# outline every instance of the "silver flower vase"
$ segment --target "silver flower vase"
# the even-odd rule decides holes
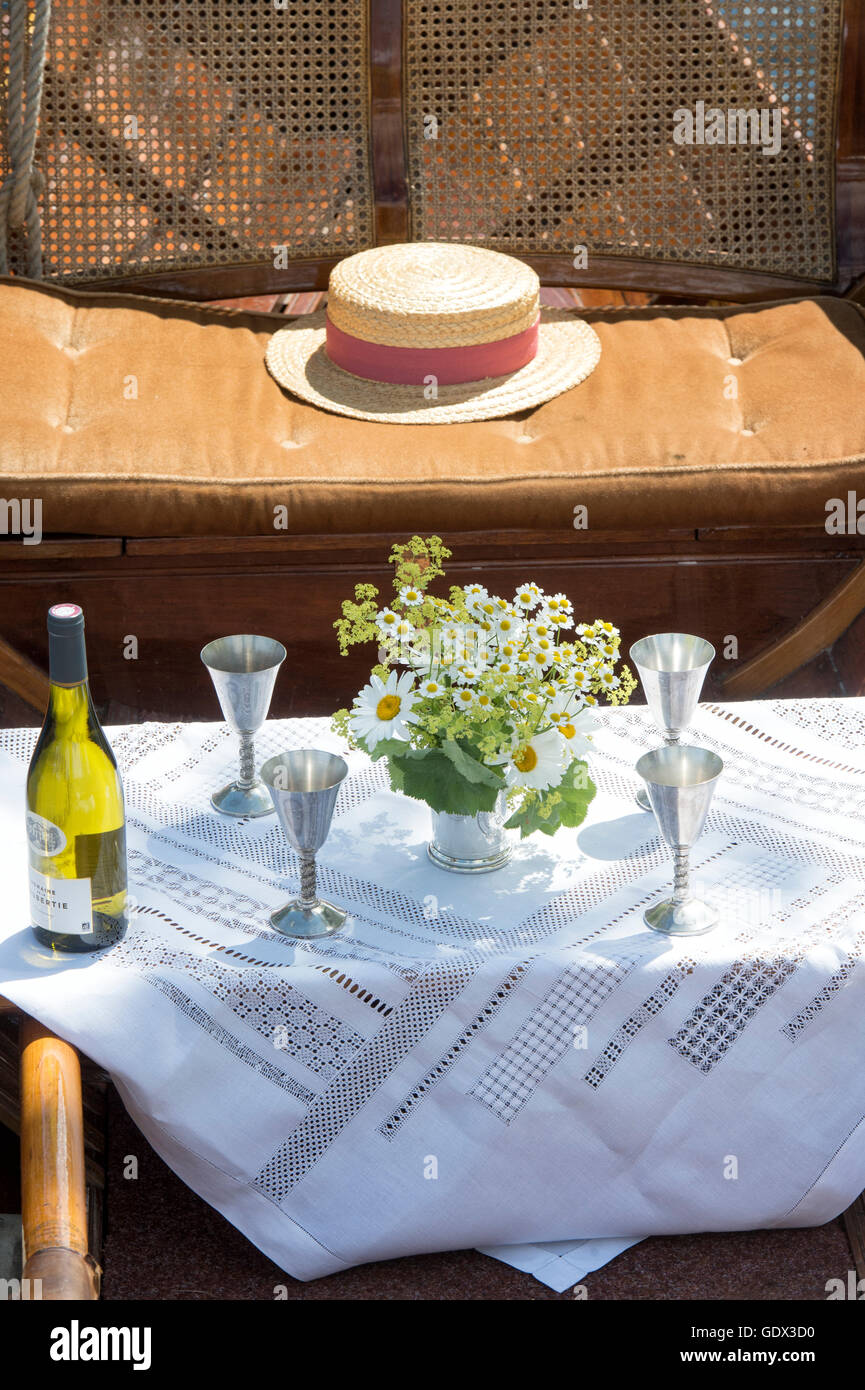
[[[433,837],[428,846],[428,853],[431,860],[439,866],[454,872],[467,873],[484,873],[500,868],[509,861],[512,851],[512,844],[504,825],[508,815],[505,793],[500,793],[493,811],[464,815],[431,811]]]

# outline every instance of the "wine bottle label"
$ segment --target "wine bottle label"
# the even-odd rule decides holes
[[[81,935],[92,933],[93,925],[91,882],[90,878],[50,878],[30,866],[30,897],[32,921],[34,925],[56,934]]]
[[[67,839],[62,829],[51,821],[32,811],[28,811],[26,819],[28,841],[37,854],[47,857],[55,856],[65,849],[67,844]]]

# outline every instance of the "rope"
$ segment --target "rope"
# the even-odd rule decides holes
[[[51,14],[51,0],[35,0],[32,35],[29,46],[29,62],[27,39],[30,12],[28,0],[10,0],[9,79],[7,135],[9,172],[0,189],[0,274],[8,274],[8,236],[13,228],[26,227],[27,247],[27,275],[38,280],[42,274],[42,231],[39,201],[44,188],[44,177],[33,164],[38,130],[48,33]]]

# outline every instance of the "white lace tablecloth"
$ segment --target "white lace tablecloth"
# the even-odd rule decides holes
[[[35,731],[0,732],[0,861],[4,886],[0,991],[108,1069],[134,1119],[166,1162],[282,1268],[305,1280],[369,1260],[479,1246],[562,1288],[628,1244],[649,1234],[821,1224],[839,1214],[865,1183],[865,699],[702,706],[690,737],[722,755],[726,769],[693,861],[697,887],[720,909],[722,924],[709,935],[678,943],[646,930],[641,912],[670,881],[671,865],[651,817],[633,804],[635,759],[658,741],[644,709],[607,711],[591,762],[599,792],[584,827],[520,843],[507,868],[478,878],[450,874],[428,862],[429,811],[388,791],[384,767],[355,755],[319,865],[321,892],[351,910],[348,925],[335,938],[296,945],[269,930],[267,914],[298,888],[297,864],[274,819],[238,824],[210,811],[208,794],[234,774],[235,743],[222,724],[148,725],[108,730],[127,786],[130,883],[137,905],[127,939],[99,957],[51,959],[28,930],[22,785]],[[298,746],[341,747],[322,719],[269,723],[258,743],[259,757]]]

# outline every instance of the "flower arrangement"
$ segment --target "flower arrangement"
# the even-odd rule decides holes
[[[378,642],[380,659],[351,707],[334,714],[334,729],[374,759],[386,758],[392,787],[438,811],[470,816],[491,811],[504,792],[510,813],[507,828],[519,828],[522,836],[581,824],[595,791],[584,757],[597,724],[590,711],[602,696],[613,705],[626,703],[637,682],[625,666],[617,673],[619,630],[603,620],[575,625],[572,604],[563,594],[546,595],[534,582],[521,585],[510,600],[493,595],[480,583],[451,587],[447,598],[429,592],[451,555],[438,536],[414,537],[392,549],[395,596],[389,605],[379,608],[377,587],[359,583],[335,624],[342,654],[357,643]]]

